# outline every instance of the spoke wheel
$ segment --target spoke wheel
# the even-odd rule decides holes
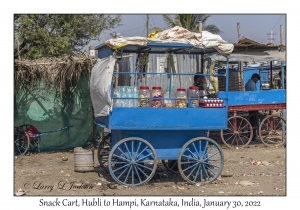
[[[224,155],[219,145],[213,140],[206,137],[198,137],[188,141],[181,149],[178,158],[178,163],[179,171],[181,175],[184,179],[190,183],[194,184],[199,183],[209,183],[217,179],[223,168],[224,162]]]
[[[227,147],[232,148],[239,147],[241,148],[246,146],[251,142],[253,135],[253,129],[249,121],[243,117],[239,116],[233,116],[228,119],[228,129],[226,130],[221,130],[220,134],[223,142]]]
[[[14,145],[15,155],[19,156],[23,155],[28,151],[30,143],[30,139],[28,134],[25,132],[20,132],[15,134]]]
[[[267,146],[280,146],[286,143],[286,123],[285,119],[279,116],[273,115],[271,115],[267,117],[261,122],[259,129],[259,135],[262,142]]]
[[[156,153],[153,147],[150,143],[143,139],[135,137],[130,137],[122,140],[113,146],[109,155],[108,164],[110,174],[116,182],[123,185],[132,186],[136,186],[144,184],[150,180],[154,176],[157,166],[157,158]]]
[[[17,129],[21,131],[26,132],[28,135],[30,140],[29,143],[28,152],[34,152],[39,146],[40,136],[38,136],[39,132],[35,126],[29,124],[25,124],[20,126]]]
[[[103,133],[101,142],[99,142],[97,154],[99,164],[101,165],[99,166],[107,170],[108,170],[108,160],[110,149],[111,133],[108,134],[104,136],[104,134]]]
[[[175,174],[179,173],[178,166],[178,161],[176,160],[162,160],[162,163],[167,170],[168,171],[174,174]]]

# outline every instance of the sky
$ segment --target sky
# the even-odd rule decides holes
[[[219,34],[226,42],[237,43],[238,39],[237,24],[239,21],[241,35],[258,42],[265,43],[269,43],[271,42],[277,45],[280,44],[280,25],[282,25],[283,31],[283,44],[286,44],[286,13],[268,14],[220,14],[214,13],[207,19],[206,24],[214,24],[223,32]],[[147,34],[147,28],[146,26],[147,14],[122,14],[122,25],[115,28],[109,31],[105,31],[100,35],[101,41],[93,41],[83,50],[88,50],[89,45],[97,46],[106,40],[112,38],[110,33],[121,33],[124,37],[137,36],[141,36],[145,37]],[[163,14],[153,14],[149,13],[149,28],[156,27],[163,29],[169,29],[163,18]],[[166,13],[174,16],[174,14]],[[273,34],[271,38],[271,34]]]

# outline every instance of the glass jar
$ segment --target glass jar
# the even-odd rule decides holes
[[[152,101],[152,102],[151,106],[155,108],[160,107],[162,107],[163,104],[161,99],[158,98],[163,98],[163,93],[160,86],[153,86],[151,93]]]
[[[150,94],[149,87],[147,86],[140,86],[139,94],[139,98],[142,98],[140,99],[139,100],[139,104],[138,102],[139,107],[149,107],[150,103],[149,97],[150,99]]]
[[[176,101],[176,108],[186,108],[187,106],[187,102],[186,97],[187,99],[187,93],[185,88],[178,88],[176,93],[175,96],[177,100]]]
[[[169,90],[171,89],[166,89],[165,93],[164,94],[164,107],[167,108],[174,108],[175,106],[175,100],[167,100],[169,99],[167,98],[172,98],[174,99],[175,97],[175,93],[171,90],[173,89]]]
[[[188,107],[193,108],[195,108],[199,107],[199,91],[197,86],[192,86],[188,89],[188,93],[187,94],[189,99],[188,100]]]

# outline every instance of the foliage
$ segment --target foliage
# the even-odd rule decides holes
[[[19,54],[21,58],[34,59],[45,57],[50,57],[61,56],[65,54],[69,54],[75,51],[79,51],[92,40],[100,40],[100,35],[103,30],[107,30],[119,26],[122,17],[119,15],[112,17],[108,15],[100,14],[96,15],[92,14],[14,14],[14,38],[15,58],[17,58]]]
[[[185,28],[190,31],[193,32],[198,32],[199,30],[198,26],[200,21],[201,23],[202,21],[202,30],[208,31],[212,33],[217,34],[222,33],[222,31],[216,26],[217,25],[211,24],[206,25],[205,23],[210,16],[211,15],[201,14],[179,14],[175,15],[174,19],[169,15],[163,15],[164,20],[167,24],[169,28],[174,28],[172,27],[179,26]]]

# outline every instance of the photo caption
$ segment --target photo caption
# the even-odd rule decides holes
[[[128,199],[124,200],[119,198],[93,198],[71,199],[61,199],[57,198],[52,200],[42,198],[44,199],[39,199],[39,206],[64,206],[91,207],[95,206],[110,207],[128,207],[131,209],[137,207],[144,207],[148,206],[157,207],[164,207],[168,206],[177,207],[184,207],[203,208],[203,209],[219,207],[225,209],[237,209],[245,207],[261,207],[261,201],[257,200],[242,201],[236,200],[237,201],[218,200],[218,201],[211,199],[205,199],[187,198],[183,199],[167,198],[152,200],[154,199],[142,198],[137,198],[129,200]]]

